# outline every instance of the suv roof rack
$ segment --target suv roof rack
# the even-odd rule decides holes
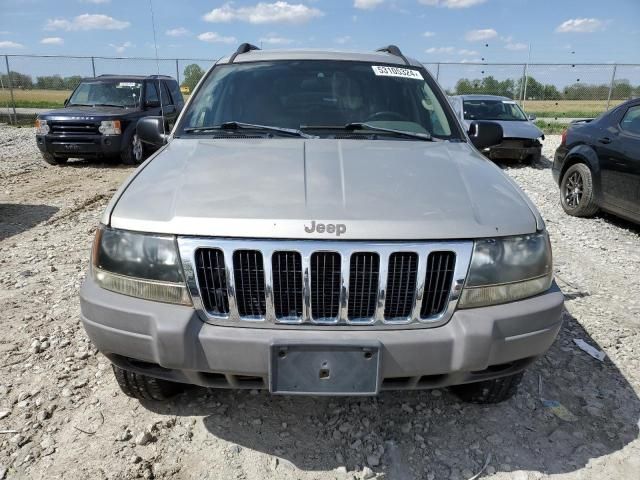
[[[406,65],[410,65],[410,63],[407,59],[402,53],[400,49],[395,45],[388,45],[388,46],[380,48],[375,51],[380,52],[385,52],[399,57],[404,61]]]
[[[258,47],[249,43],[242,43],[232,55],[230,58],[228,63],[233,63],[236,57],[241,54],[247,53],[253,50],[261,50]]]

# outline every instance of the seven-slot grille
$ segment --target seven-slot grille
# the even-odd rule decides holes
[[[435,322],[454,311],[450,308],[451,290],[454,284],[461,285],[469,259],[472,244],[453,243],[449,250],[442,249],[447,244],[435,244],[430,248],[422,248],[419,243],[396,252],[395,244],[382,244],[374,251],[360,251],[334,243],[327,245],[336,251],[316,250],[303,243],[291,245],[290,249],[275,249],[266,242],[256,243],[244,242],[237,248],[232,240],[222,240],[220,248],[215,244],[208,248],[197,245],[195,240],[187,240],[194,243],[183,260],[187,267],[194,260],[193,268],[185,268],[195,298],[210,317],[231,320],[265,320],[277,323],[361,324],[366,325],[379,323],[404,324],[416,321]],[[365,250],[371,246],[363,243]]]

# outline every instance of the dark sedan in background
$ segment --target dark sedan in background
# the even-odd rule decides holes
[[[527,115],[516,102],[506,97],[491,95],[457,95],[448,98],[456,114],[464,125],[468,128],[471,122],[478,120],[490,120],[500,124],[503,130],[503,143],[489,149],[488,156],[493,160],[515,160],[533,164],[540,159],[542,146],[541,141],[545,139],[543,132],[532,122],[536,117]]]
[[[640,99],[634,99],[622,104],[594,119],[574,122],[563,134],[561,144],[556,151],[552,170],[554,178],[560,187],[562,208],[570,215],[585,217],[593,215],[600,209],[607,211],[629,220],[640,223]]]

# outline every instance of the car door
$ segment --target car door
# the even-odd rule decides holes
[[[606,122],[602,127],[595,130],[594,147],[598,155],[600,166],[602,200],[605,207],[621,210],[627,213],[638,212],[638,153],[640,145],[638,135],[622,127],[623,120],[627,115],[628,110],[635,107],[621,107],[612,112],[608,117]],[[626,125],[630,125],[627,120]]]
[[[624,163],[624,168],[626,173],[630,178],[634,185],[634,193],[630,192],[628,207],[635,217],[640,219],[640,103],[628,108],[620,123],[620,142],[621,158]]]
[[[160,84],[161,101],[163,109],[163,113],[165,120],[167,126],[170,131],[173,127],[177,118],[178,113],[178,109],[167,85],[166,81],[161,81]]]

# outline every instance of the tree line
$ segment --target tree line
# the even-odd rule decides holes
[[[526,83],[526,100],[601,100],[608,99],[610,84],[589,84],[576,82],[561,89],[552,84],[545,84],[532,77],[528,75]],[[467,94],[485,94],[505,96],[514,99],[522,99],[524,87],[523,79],[508,79],[501,81],[490,75],[481,79],[472,79],[462,78],[457,82],[453,91],[447,93],[460,95]],[[611,98],[617,100],[624,100],[640,94],[640,85],[635,87],[626,79],[614,80]]]

